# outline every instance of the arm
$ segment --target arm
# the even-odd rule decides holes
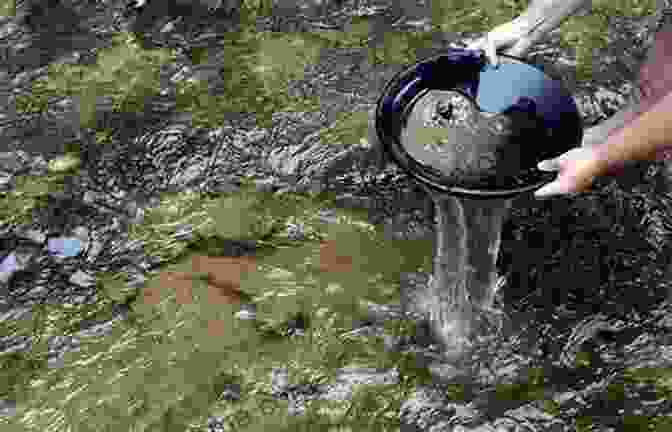
[[[662,151],[672,147],[672,93],[669,93],[650,109],[640,116],[627,127],[622,129],[609,138],[600,148],[599,153],[601,164],[600,168],[605,171],[631,160],[652,160]]]
[[[526,11],[517,18],[504,26],[511,26],[512,30],[518,28],[524,32],[524,36],[508,53],[515,56],[523,56],[528,51],[530,47],[546,34],[560,26],[565,19],[581,10],[590,9],[592,6],[592,0],[532,0]]]
[[[581,192],[587,190],[591,185],[595,178],[609,173],[631,161],[652,159],[664,150],[671,148],[672,138],[672,92],[666,96],[650,110],[644,113],[629,125],[614,134],[603,144],[596,146],[575,148],[557,158],[543,161],[538,165],[539,169],[546,171],[560,171],[558,178],[535,192],[535,197],[546,197],[554,195]]]

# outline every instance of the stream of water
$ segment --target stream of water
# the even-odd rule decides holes
[[[493,305],[497,279],[496,263],[500,244],[502,226],[511,206],[512,199],[477,200],[433,193],[436,210],[437,237],[433,273],[422,301],[426,313],[435,336],[444,346],[447,355],[454,354],[459,356],[467,350],[472,343],[476,331],[475,324],[480,314],[489,313]]]
[[[419,308],[429,322],[435,339],[443,345],[444,352],[448,357],[461,356],[469,347],[475,336],[476,322],[481,314],[491,311],[497,282],[496,264],[500,243],[502,226],[512,202],[512,198],[502,198],[479,200],[442,193],[429,187],[425,187],[435,204],[435,219],[437,235],[433,274],[426,288],[426,292],[419,295]],[[461,184],[469,178],[490,178],[494,167],[482,165],[483,142],[473,136],[478,126],[472,123],[475,107],[464,97],[455,92],[431,90],[417,100],[407,117],[400,138],[403,146],[414,159],[442,174],[446,182]],[[433,145],[438,140],[442,145]]]

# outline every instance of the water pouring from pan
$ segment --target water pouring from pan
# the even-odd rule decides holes
[[[475,340],[479,319],[492,310],[497,277],[496,266],[502,227],[514,198],[525,193],[530,193],[553,180],[555,174],[537,170],[537,162],[558,156],[580,144],[583,133],[581,117],[572,97],[559,81],[550,77],[539,68],[513,56],[501,55],[497,66],[490,65],[482,50],[450,49],[446,53],[423,60],[395,76],[386,86],[378,102],[374,124],[377,141],[386,155],[425,188],[434,201],[437,235],[432,276],[414,306],[431,328],[433,339],[441,344],[445,357],[452,359],[463,357]]]

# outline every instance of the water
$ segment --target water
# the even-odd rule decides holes
[[[477,200],[445,194],[426,188],[435,203],[437,235],[433,274],[424,292],[419,297],[419,308],[429,322],[435,337],[443,346],[445,354],[449,357],[461,357],[472,344],[477,332],[477,322],[482,315],[492,311],[497,278],[496,264],[500,243],[502,226],[512,202],[512,198]],[[432,90],[421,96],[408,114],[400,139],[403,146],[416,161],[441,173],[445,184],[463,184],[472,180],[487,180],[493,177],[494,161],[484,165],[483,149],[487,142],[480,140],[478,130],[485,125],[475,121],[475,105],[457,92]]]
[[[428,284],[426,293],[423,297],[423,307],[435,336],[444,347],[447,354],[461,355],[471,346],[477,330],[476,323],[482,314],[490,313],[493,305],[497,279],[496,263],[500,245],[502,226],[511,206],[512,199],[477,200],[433,193],[436,211],[437,237],[433,273]]]

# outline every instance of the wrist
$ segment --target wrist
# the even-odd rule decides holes
[[[606,141],[601,144],[594,146],[595,151],[593,155],[593,159],[597,170],[602,173],[608,173],[616,171],[623,167],[628,159],[625,156],[620,148],[622,147],[618,141],[622,141],[622,135],[620,131],[615,134],[610,136]]]

